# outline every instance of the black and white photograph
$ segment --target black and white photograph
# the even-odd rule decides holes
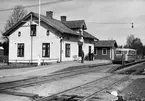
[[[145,0],[0,0],[0,101],[145,101]]]

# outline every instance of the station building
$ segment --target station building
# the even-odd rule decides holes
[[[40,20],[41,24],[40,25],[40,30],[39,28],[39,24],[38,17],[39,19],[39,14],[32,12],[31,12],[27,15],[3,34],[9,38],[9,62],[35,63],[36,62],[40,59],[40,61],[45,62],[59,61],[59,62],[63,61],[67,61],[80,60],[81,50],[83,50],[85,55],[87,55],[90,51],[94,50],[94,44],[95,40],[99,40],[98,39],[86,31],[87,27],[84,20],[79,20],[67,21],[67,17],[65,16],[61,16],[59,21],[53,17],[53,13],[52,11],[48,11],[47,10],[46,15],[42,15],[40,16]]]

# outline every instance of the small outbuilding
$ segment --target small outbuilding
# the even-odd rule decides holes
[[[117,42],[114,40],[100,40],[96,42],[94,46],[94,58],[97,59],[112,60],[114,60],[115,49],[118,47]]]

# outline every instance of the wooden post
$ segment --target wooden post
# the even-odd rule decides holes
[[[125,55],[126,54],[122,53],[122,66],[124,66],[125,62]]]

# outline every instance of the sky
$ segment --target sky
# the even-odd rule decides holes
[[[70,0],[63,2],[49,5],[45,5],[41,6],[41,14],[45,15],[46,13],[44,12],[49,11],[53,11],[53,15],[55,19],[60,19],[60,16],[64,15],[67,16],[67,20],[85,20],[87,27],[87,31],[96,37],[100,40],[116,40],[119,46],[120,45],[125,45],[127,36],[132,34],[136,37],[140,38],[143,44],[145,45],[145,0]],[[12,8],[17,5],[22,5],[24,6],[38,4],[38,0],[0,0],[0,10]],[[0,30],[2,31],[4,28],[6,22],[12,12],[12,10],[8,11],[0,11]],[[25,8],[28,12],[32,11],[34,12],[38,12],[38,7],[33,7],[31,8]],[[55,0],[41,0],[42,3],[54,1],[57,1]],[[130,27],[133,25],[130,23],[133,23],[134,28]]]

